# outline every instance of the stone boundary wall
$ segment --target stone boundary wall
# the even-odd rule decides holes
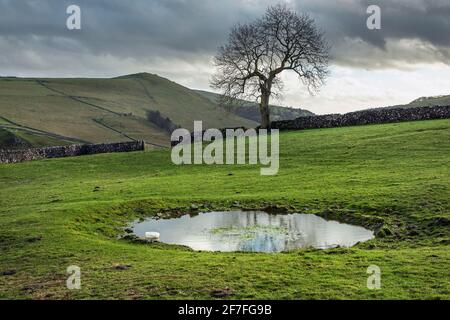
[[[132,141],[130,142],[107,143],[103,144],[83,144],[63,146],[17,150],[0,150],[0,163],[16,163],[26,161],[48,158],[53,158],[68,157],[106,153],[121,152],[144,151],[144,141]]]
[[[393,122],[411,121],[441,119],[446,119],[450,118],[450,106],[434,106],[432,107],[393,108],[383,108],[358,111],[345,114],[335,114],[300,117],[296,119],[271,122],[271,129],[288,130],[297,130],[351,126],[372,124],[395,123]],[[239,129],[248,130],[240,126],[236,128],[227,128],[219,129],[225,137],[226,129]],[[180,141],[171,141],[172,147],[186,140],[189,136],[185,139],[181,138]],[[194,142],[195,132],[190,132],[190,140]],[[257,126],[256,130],[260,129]],[[206,131],[204,130],[201,135]]]
[[[194,132],[190,132],[190,134],[186,136],[182,137],[181,137],[179,141],[171,141],[171,147],[173,147],[181,143],[186,143],[187,139],[188,140],[192,143],[197,139],[199,140],[197,141],[201,141],[203,136],[207,130],[203,130],[202,132],[197,132],[199,133]],[[232,128],[223,128],[217,129],[221,132],[223,136],[226,136],[226,130],[230,129],[233,130],[237,130],[241,129],[246,132],[247,128],[243,127],[234,127]]]
[[[397,122],[438,119],[445,119],[450,118],[450,106],[435,106],[433,107],[394,108],[388,108],[372,109],[348,113],[343,115],[339,114],[334,114],[314,116],[300,117],[294,120],[276,121],[271,123],[272,129],[287,130],[298,130],[320,128],[326,128],[361,125],[389,123]]]

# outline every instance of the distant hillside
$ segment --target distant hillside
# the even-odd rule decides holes
[[[246,102],[240,105],[221,107],[217,104],[220,95],[209,92],[192,90],[153,74],[141,73],[108,79],[75,78],[71,79],[47,79],[0,77],[0,148],[14,148],[35,147],[81,143],[94,143],[139,140],[144,140],[148,146],[161,147],[169,146],[170,130],[179,126],[192,130],[193,120],[203,120],[204,128],[242,127],[256,127],[260,120],[259,107],[256,103]],[[293,119],[314,114],[306,110],[275,106],[271,106],[272,121]],[[419,98],[409,104],[395,107],[407,107],[445,105],[450,105],[450,96]]]
[[[3,148],[5,149],[26,147],[30,146],[26,142],[18,138],[12,133],[9,131],[4,129],[0,129],[0,149]]]
[[[109,79],[89,79],[85,78],[65,79],[0,78],[0,128],[8,129],[10,133],[14,130],[14,135],[27,135],[29,140],[45,141],[50,145],[58,141],[62,143],[93,143],[138,140],[145,140],[148,145],[169,146],[169,133],[157,123],[152,123],[148,118],[148,111],[158,111],[162,117],[167,118],[175,125],[192,130],[193,120],[203,120],[205,128],[234,127],[238,126],[255,127],[257,123],[226,111],[194,91],[153,74],[142,73]]]
[[[259,105],[254,102],[245,101],[240,101],[238,105],[224,106],[223,108],[239,116],[260,123],[260,116]],[[294,108],[271,105],[270,108],[271,117],[271,121],[288,120],[296,119],[296,118],[304,116],[311,116],[315,114],[307,110]],[[218,104],[221,95],[214,93],[205,91],[195,90],[200,94],[212,102]]]
[[[69,141],[46,135],[35,132],[30,132],[26,130],[14,129],[4,129],[0,128],[0,149],[15,149],[36,148],[50,146],[66,145],[75,142],[73,141]]]
[[[406,108],[413,107],[434,106],[450,106],[450,95],[441,95],[443,96],[427,97],[422,97],[415,100],[406,105],[402,105],[392,106],[395,107],[401,107]]]

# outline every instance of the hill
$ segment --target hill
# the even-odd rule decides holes
[[[38,132],[18,129],[4,129],[0,128],[0,149],[18,149],[35,148],[51,146],[58,146],[70,144],[76,141],[70,141],[63,138],[59,138],[55,136],[44,134]]]
[[[4,148],[8,148],[15,147],[19,148],[23,146],[23,147],[27,147],[29,146],[26,142],[21,139],[17,138],[13,133],[9,131],[4,129],[0,129],[0,145]]]
[[[277,176],[261,176],[257,165],[196,165],[176,166],[171,163],[169,149],[122,154],[107,154],[0,165],[0,178],[2,189],[0,193],[0,273],[0,298],[5,299],[208,299],[213,291],[226,289],[236,299],[450,299],[448,272],[450,231],[448,225],[450,218],[450,119],[352,127],[285,132],[280,134],[280,170]],[[238,208],[259,209],[266,207],[288,208],[294,212],[315,213],[328,218],[379,230],[375,239],[347,248],[324,250],[305,249],[282,254],[198,252],[177,246],[160,244],[138,244],[118,237],[132,221],[162,213],[186,213],[195,208],[204,211],[234,210]],[[67,268],[71,264],[81,267],[82,285],[80,290],[66,290]],[[367,267],[375,264],[382,269],[382,290],[368,290],[367,285]]]
[[[434,106],[450,106],[450,95],[443,95],[439,96],[427,97],[422,97],[415,100],[405,105],[401,105],[393,106],[394,107],[399,107],[408,108],[413,107]]]
[[[231,105],[223,106],[224,110],[229,111],[239,116],[260,123],[260,116],[259,105],[254,102],[239,100],[239,103],[235,105]],[[292,120],[304,116],[311,116],[315,114],[307,110],[297,108],[285,107],[274,105],[270,105],[271,121]],[[216,104],[219,104],[220,94],[213,93],[207,91],[197,90],[195,91]]]
[[[64,79],[0,78],[0,128],[12,130],[34,136],[46,137],[76,143],[93,143],[138,140],[145,140],[148,145],[169,146],[169,132],[148,120],[148,111],[158,111],[160,115],[178,126],[192,130],[193,120],[203,120],[204,128],[215,127],[234,127],[238,126],[253,127],[257,123],[227,112],[194,91],[153,74],[141,73],[109,79]]]

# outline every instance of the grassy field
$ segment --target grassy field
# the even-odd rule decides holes
[[[169,150],[161,150],[124,154],[106,154],[74,158],[64,158],[0,166],[1,193],[0,198],[0,298],[75,299],[83,298],[150,299],[210,298],[213,290],[224,290],[230,299],[346,299],[450,299],[450,227],[450,120],[429,121],[281,133],[280,140],[280,170],[278,176],[260,176],[258,166],[176,166],[171,163]],[[117,238],[130,221],[160,213],[174,215],[192,211],[240,208],[263,208],[276,206],[291,211],[313,213],[326,217],[365,226],[376,230],[377,238],[348,249],[314,250],[310,249],[278,254],[228,253],[195,252],[185,248],[160,244],[142,244]],[[81,266],[82,290],[68,290],[65,285],[66,268],[71,265]],[[381,290],[369,290],[366,286],[368,265],[378,265],[381,269]]]
[[[50,133],[85,142],[98,143],[136,140],[144,140],[150,144],[169,146],[169,133],[148,121],[146,114],[148,110],[160,111],[164,117],[169,117],[175,124],[191,129],[194,120],[203,120],[204,128],[238,127],[236,126],[255,127],[256,123],[226,111],[194,91],[153,74],[142,73],[109,79],[43,79],[21,78],[0,78],[0,128],[6,126],[26,130],[30,136],[37,130],[42,130]]]

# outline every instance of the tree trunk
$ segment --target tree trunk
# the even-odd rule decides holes
[[[269,104],[269,100],[270,94],[263,92],[261,96],[260,108],[261,118],[261,128],[264,129],[270,129],[270,119]]]

